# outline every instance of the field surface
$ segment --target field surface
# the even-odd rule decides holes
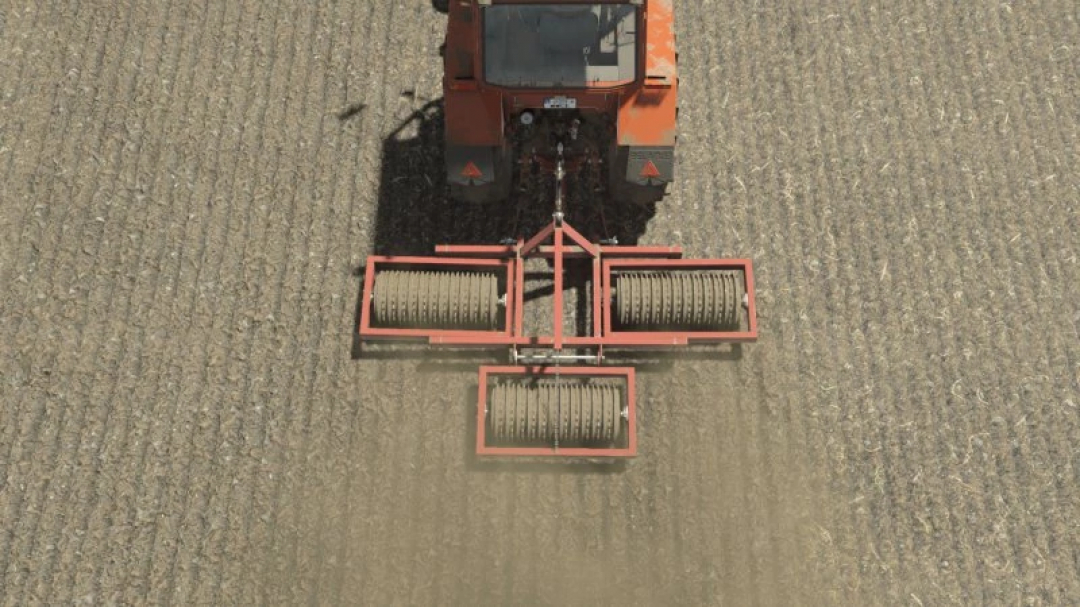
[[[1074,2],[677,2],[682,85],[678,186],[637,235],[644,244],[681,244],[690,256],[751,256],[758,272],[762,340],[732,357],[727,350],[655,361],[640,370],[640,457],[623,467],[482,465],[471,456],[477,362],[444,356],[351,358],[361,262],[372,252],[421,252],[440,239],[501,239],[492,215],[445,202],[440,175],[440,45],[446,18],[425,1],[2,1],[0,21],[0,605],[53,605],[1070,605],[1080,604],[1080,11]]]

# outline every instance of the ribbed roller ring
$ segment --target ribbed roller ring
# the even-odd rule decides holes
[[[520,444],[537,443],[553,444],[557,436],[559,444],[612,444],[621,439],[623,419],[621,415],[622,401],[620,389],[613,385],[581,384],[527,384],[506,382],[495,385],[490,392],[487,415],[489,436],[494,440]]]
[[[638,329],[699,330],[737,330],[740,325],[741,307],[744,291],[741,271],[662,272],[664,271],[624,273],[617,276],[615,282],[617,303],[615,307],[618,320],[623,327]]]
[[[500,315],[497,275],[489,273],[453,271],[413,271],[390,270],[377,273],[375,278],[373,302],[375,321],[383,327],[494,330],[498,328]]]

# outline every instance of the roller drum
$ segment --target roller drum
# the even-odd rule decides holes
[[[526,384],[505,382],[493,386],[488,402],[488,432],[491,440],[516,444],[553,444],[557,437],[559,444],[612,444],[621,440],[623,420],[621,390],[615,385],[581,384]]]
[[[615,279],[616,298],[615,309],[617,320],[622,327],[643,330],[725,331],[738,329],[741,321],[741,310],[744,293],[742,273],[738,271],[639,272],[620,274]]]
[[[415,271],[389,270],[380,272],[375,277],[373,301],[374,319],[381,326],[408,328],[483,330],[498,330],[500,311],[497,275],[489,273],[453,271]]]

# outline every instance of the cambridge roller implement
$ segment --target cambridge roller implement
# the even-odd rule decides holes
[[[464,203],[503,203],[512,190],[544,192],[554,206],[551,223],[532,236],[492,245],[436,244],[434,256],[371,256],[367,259],[360,310],[359,340],[416,340],[447,347],[507,348],[511,365],[480,366],[475,451],[482,456],[628,457],[637,454],[636,377],[632,367],[609,366],[613,350],[674,348],[697,343],[724,344],[756,341],[757,327],[752,264],[748,259],[683,259],[680,247],[627,246],[587,240],[565,220],[564,206],[583,192],[622,204],[650,204],[661,200],[673,179],[677,84],[671,0],[595,1],[450,0],[444,65],[446,166],[451,197]],[[534,257],[548,259],[553,283],[552,334],[532,335],[524,330],[526,262]],[[587,330],[571,335],[564,332],[564,271],[569,261],[592,266],[587,291]]]

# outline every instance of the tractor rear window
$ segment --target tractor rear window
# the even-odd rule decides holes
[[[601,84],[607,85],[624,84],[635,79],[636,7],[627,5],[597,4],[552,5],[516,4],[491,6],[484,9],[484,64],[486,81],[494,85],[529,87],[582,87]]]

